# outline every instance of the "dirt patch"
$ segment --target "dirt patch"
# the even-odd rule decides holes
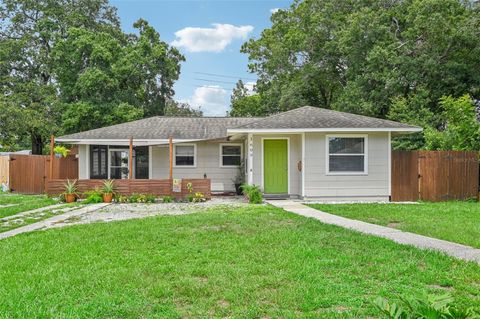
[[[402,222],[398,221],[390,221],[387,225],[387,227],[394,228],[398,229],[402,224]]]

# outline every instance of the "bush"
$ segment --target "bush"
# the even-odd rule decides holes
[[[151,194],[147,194],[146,197],[146,202],[149,203],[155,203],[156,201],[156,196]]]
[[[251,204],[261,204],[263,201],[263,196],[259,186],[255,185],[242,184],[242,188],[243,192],[246,197]]]
[[[172,203],[174,200],[175,199],[171,196],[165,196],[162,198],[162,202],[165,203]]]
[[[90,190],[83,193],[84,197],[87,198],[82,202],[86,204],[101,203],[103,202],[102,192],[98,189],[93,189],[95,190]]]
[[[190,194],[192,193],[188,194],[185,196],[185,197],[188,202],[193,202],[195,197],[194,194]]]
[[[116,197],[116,201],[119,203],[127,203],[129,202],[129,198],[127,196],[123,195],[118,195],[120,196]]]

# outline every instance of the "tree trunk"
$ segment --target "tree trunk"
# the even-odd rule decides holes
[[[44,142],[42,136],[39,135],[32,131],[31,136],[32,150],[32,154],[37,155],[41,155],[43,154]]]

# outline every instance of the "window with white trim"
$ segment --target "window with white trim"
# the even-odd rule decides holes
[[[366,138],[355,136],[350,137],[338,136],[327,136],[328,144],[328,158],[327,165],[328,173],[367,173],[366,143]]]
[[[175,145],[175,166],[194,167],[195,165],[195,145]]]
[[[221,144],[220,147],[220,163],[221,167],[237,167],[241,165],[242,155],[242,145],[240,144]]]

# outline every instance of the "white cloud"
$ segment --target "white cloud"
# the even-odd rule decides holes
[[[271,10],[270,8],[270,13],[273,14],[279,11],[281,9],[279,8],[272,8]]]
[[[234,39],[246,39],[249,33],[253,31],[254,27],[250,25],[240,26],[236,26],[229,24],[212,24],[213,28],[209,28],[187,27],[176,32],[175,33],[176,39],[170,44],[174,46],[184,48],[190,52],[222,52]]]
[[[229,110],[229,96],[228,91],[218,86],[203,86],[195,89],[194,93],[191,99],[188,101],[190,105],[197,108],[200,107],[203,112],[205,116],[225,116],[227,111]]]

